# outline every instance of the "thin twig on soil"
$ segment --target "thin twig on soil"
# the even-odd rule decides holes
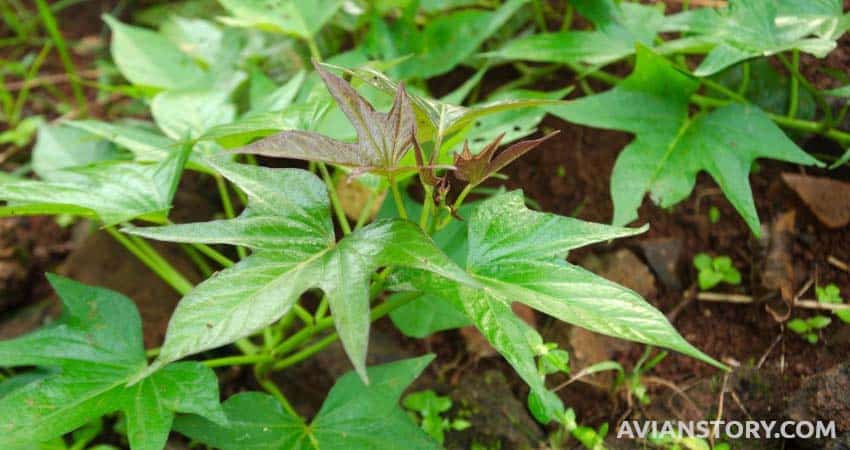
[[[697,296],[698,301],[727,303],[746,304],[754,303],[753,297],[739,294],[729,294],[705,292],[700,292]],[[808,309],[828,310],[832,311],[850,310],[850,304],[838,304],[822,303],[812,299],[798,299],[790,306]]]
[[[838,259],[834,256],[830,255],[827,259],[827,262],[839,269],[848,272],[850,272],[850,265]]]
[[[54,84],[67,83],[72,81],[72,78],[66,73],[61,73],[57,74],[50,74],[41,76],[28,80],[24,80],[8,83],[6,87],[8,91],[15,91],[26,88],[30,89],[36,87],[49,84]],[[88,79],[96,79],[101,72],[97,69],[88,70],[82,71],[76,75],[77,78]]]

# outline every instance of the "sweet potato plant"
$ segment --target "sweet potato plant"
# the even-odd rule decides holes
[[[660,206],[671,206],[690,195],[698,172],[708,171],[754,234],[760,227],[748,179],[754,159],[767,158],[820,166],[779,128],[819,133],[850,145],[850,135],[831,128],[847,109],[816,123],[809,107],[830,106],[799,77],[799,52],[826,55],[850,23],[839,2],[733,0],[720,9],[700,8],[665,16],[662,7],[625,2],[572,0],[561,31],[547,31],[545,2],[515,0],[438,15],[440,2],[363,2],[359,11],[341,0],[219,1],[225,12],[217,22],[174,16],[157,32],[108,17],[113,61],[128,82],[121,91],[147,104],[154,123],[85,119],[41,126],[31,164],[37,179],[4,175],[0,183],[1,215],[69,215],[94,221],[182,295],[161,348],[143,347],[140,317],[132,302],[120,294],[53,275],[48,277],[64,308],[61,318],[27,335],[0,342],[0,366],[16,369],[0,386],[0,449],[37,449],[105,416],[119,413],[132,450],[162,450],[172,430],[215,449],[411,449],[439,447],[398,405],[401,394],[432,360],[430,355],[372,367],[366,364],[371,323],[390,314],[402,333],[419,338],[440,330],[473,324],[529,387],[528,407],[539,422],[575,426],[575,415],[547,385],[546,375],[566,368],[560,352],[511,311],[514,302],[595,332],[676,351],[723,369],[723,365],[691,346],[655,308],[637,294],[566,261],[569,250],[644,232],[648,227],[628,227],[647,192]],[[613,225],[593,223],[530,209],[521,191],[477,189],[558,131],[532,136],[546,111],[577,124],[628,131],[636,136],[620,155],[612,175]],[[270,377],[306,360],[339,340],[354,370],[337,381],[316,417],[301,417]],[[540,93],[521,89],[554,71],[529,65],[517,82],[482,101],[466,101],[491,66],[522,60],[569,68],[578,74],[585,96],[561,102],[572,88]],[[189,170],[216,183],[225,217],[204,222],[172,223],[172,204],[182,176]],[[279,86],[254,63],[257,48],[293,45],[301,65]],[[261,391],[240,392],[221,403],[214,369],[249,365]],[[776,54],[791,72],[787,104],[778,107],[752,86],[776,71],[763,58]],[[179,242],[207,277],[193,285],[149,241]],[[448,72],[464,62],[477,70],[470,80],[445,97],[434,98],[423,81]],[[340,182],[366,185],[370,197],[356,220],[348,220],[338,190]],[[353,49],[322,61],[333,28],[368,30]],[[622,79],[603,70],[609,63],[634,61],[630,75]],[[570,30],[573,12],[588,19],[593,29]],[[614,86],[594,94],[585,76]],[[370,213],[386,192],[388,197],[376,219]],[[695,67],[685,56],[705,55]]]

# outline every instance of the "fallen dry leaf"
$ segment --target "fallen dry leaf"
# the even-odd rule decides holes
[[[850,224],[850,184],[825,177],[817,177],[788,173],[783,173],[782,177],[786,184],[799,195],[803,201],[823,224],[830,228],[840,228]]]

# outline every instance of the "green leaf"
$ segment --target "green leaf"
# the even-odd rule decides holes
[[[611,189],[614,205],[614,224],[625,224],[637,218],[637,211],[646,192],[660,207],[670,207],[688,197],[693,189],[697,173],[705,170],[713,177],[729,200],[757,236],[760,232],[759,221],[748,179],[750,168],[756,158],[769,158],[800,164],[821,166],[819,162],[797,146],[759,109],[751,105],[733,104],[691,118],[688,113],[689,97],[696,91],[699,82],[675,70],[667,61],[645,48],[639,48],[636,67],[632,74],[611,91],[587,97],[550,110],[567,121],[591,126],[632,132],[637,136],[623,151],[618,158],[611,176]]]
[[[698,280],[699,286],[701,290],[708,290],[714,287],[722,281],[723,281],[724,277],[722,273],[717,272],[712,269],[708,269],[704,270],[700,270],[698,274]]]
[[[497,9],[490,11],[479,9],[465,9],[437,16],[420,29],[416,22],[409,17],[404,17],[389,24],[379,20],[373,21],[368,39],[381,43],[374,59],[389,60],[410,56],[391,70],[393,76],[401,80],[430,78],[447,72],[470,58],[486,40],[499,30],[529,0],[509,0],[502,3]]]
[[[469,249],[466,261],[468,270],[482,287],[472,288],[428,274],[404,272],[396,280],[399,288],[414,288],[426,292],[439,292],[463,307],[467,315],[496,349],[503,355],[530,387],[546,417],[550,418],[563,409],[557,397],[547,391],[537,368],[535,358],[545,346],[537,333],[512,313],[511,302],[520,302],[556,318],[603,334],[672,349],[719,367],[723,366],[690,345],[675,330],[663,315],[635,293],[584,270],[563,261],[569,250],[594,243],[636,234],[645,230],[613,227],[529,210],[525,207],[522,192],[515,191],[493,197],[481,203],[469,219]]]
[[[617,2],[613,0],[595,1],[582,0],[571,2],[577,11],[594,23],[596,29],[592,31],[569,31],[535,34],[512,40],[497,51],[486,53],[483,56],[509,60],[521,60],[568,64],[583,63],[593,65],[605,65],[635,53],[635,43],[651,46],[664,20],[663,5],[648,6],[635,3]]]
[[[810,328],[809,324],[803,319],[796,318],[789,321],[786,325],[789,329],[795,333],[800,334],[806,333]]]
[[[159,162],[166,158],[178,146],[175,142],[160,134],[142,127],[91,120],[65,122],[64,125],[82,130],[102,138],[128,150],[134,154],[136,160],[142,162]]]
[[[224,68],[233,64],[238,60],[241,45],[235,31],[231,29],[222,30],[219,26],[207,20],[196,18],[187,18],[176,14],[170,16],[161,23],[160,33],[172,42],[183,52],[200,61],[207,67],[213,68],[212,72],[224,73]]]
[[[260,92],[257,84],[261,83],[264,78],[274,85],[261,72],[257,71],[252,74],[251,80],[250,103],[251,107],[250,112],[254,113],[271,112],[284,110],[291,105],[303,84],[306,77],[306,72],[302,70],[296,73],[291,79],[281,86],[274,88],[273,87],[268,91]]]
[[[128,232],[154,239],[176,242],[222,243],[245,246],[254,250],[251,256],[200,284],[181,301],[172,317],[165,342],[154,368],[196,352],[221,346],[250,335],[273,323],[289,310],[306,290],[317,287],[326,294],[342,344],[358,372],[365,377],[365,360],[369,329],[369,281],[377,268],[387,266],[414,267],[460,281],[473,282],[464,271],[451,262],[418,227],[410,222],[399,220],[380,220],[335,243],[325,184],[312,174],[298,169],[270,169],[215,160],[209,164],[246,193],[249,198],[247,209],[236,219],[150,228],[129,228]]]
[[[103,161],[121,159],[125,156],[109,142],[83,130],[61,125],[45,125],[39,128],[37,140],[32,152],[32,164],[33,170],[40,178],[50,181],[73,181],[77,178],[76,174],[62,170],[76,167],[80,167]]]
[[[664,31],[679,31],[697,35],[701,40],[714,46],[694,73],[699,77],[713,74],[740,61],[759,56],[767,56],[796,48],[822,58],[835,47],[835,40],[848,28],[848,19],[842,16],[841,0],[827,0],[814,9],[797,0],[787,0],[776,2],[767,2],[759,0],[730,0],[727,7],[719,9],[702,8],[690,10],[666,18]]]
[[[193,439],[223,450],[281,450],[285,449],[360,450],[395,450],[402,443],[405,449],[437,449],[438,445],[429,439],[398,405],[399,398],[404,390],[434,358],[431,354],[421,357],[368,368],[370,384],[366,385],[353,373],[348,373],[337,381],[314,420],[308,426],[301,418],[286,412],[272,396],[255,392],[240,393],[227,400],[223,405],[229,420],[226,425],[220,425],[197,416],[182,416],[175,422],[175,429]]]
[[[812,317],[807,320],[807,324],[809,325],[810,329],[816,330],[826,328],[831,322],[831,318],[825,316],[819,315],[815,315],[817,316]]]
[[[159,450],[164,447],[176,413],[195,413],[221,423],[225,418],[219,404],[217,379],[211,370],[198,363],[182,363],[171,365],[130,387],[126,386],[128,380],[145,367],[146,359],[142,341],[141,319],[131,300],[115,292],[100,288],[89,287],[61,277],[49,275],[49,280],[62,300],[65,311],[60,321],[17,339],[0,342],[0,365],[7,367],[35,366],[59,369],[15,389],[0,399],[0,446],[5,448],[26,443],[43,442],[70,432],[101,416],[119,411],[126,416],[129,442],[133,450]]]
[[[63,169],[62,181],[13,180],[0,182],[0,199],[10,203],[0,215],[70,213],[96,216],[106,225],[112,225],[137,218],[143,218],[155,221],[164,221],[170,207],[176,185],[191,146],[175,151],[159,164],[145,164],[133,162],[108,162],[95,165]],[[55,179],[55,171],[50,179]]]
[[[712,260],[711,256],[705,253],[698,253],[693,259],[694,267],[701,271],[703,270],[707,270],[711,269],[712,265]]]
[[[207,74],[186,55],[164,36],[150,30],[124,24],[108,15],[102,16],[113,32],[110,49],[113,59],[124,77],[137,86],[166,89],[197,88],[207,82]]]
[[[280,0],[276,1],[260,0],[219,0],[219,3],[232,15],[228,17],[220,17],[219,20],[228,25],[242,27],[247,27],[275,33],[294,35],[303,39],[311,39],[333,16],[343,4],[343,0]]]
[[[183,140],[195,139],[211,128],[217,125],[227,124],[233,121],[236,115],[236,108],[229,100],[230,90],[222,89],[211,90],[189,91],[169,91],[158,93],[151,103],[151,113],[156,123],[166,136],[178,141]]]
[[[390,312],[390,317],[396,327],[405,335],[416,338],[423,338],[440,331],[458,328],[472,324],[459,308],[448,301],[436,295],[424,294],[416,299]]]

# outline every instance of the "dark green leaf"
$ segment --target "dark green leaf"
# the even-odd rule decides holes
[[[61,369],[18,387],[0,399],[0,445],[4,448],[21,444],[43,442],[70,432],[103,415],[118,411],[126,415],[129,442],[133,450],[159,450],[164,447],[176,412],[198,414],[221,423],[225,418],[218,402],[217,379],[211,370],[197,363],[180,363],[169,366],[132,386],[126,386],[127,382],[147,365],[142,340],[141,320],[131,300],[115,292],[100,288],[93,288],[56,276],[49,276],[50,281],[62,300],[65,310],[60,321],[32,333],[10,341],[0,341],[0,365],[7,367],[34,366]]]
[[[295,450],[299,449],[346,450],[395,450],[401,445],[410,450],[438,448],[398,406],[399,398],[406,387],[417,377],[434,357],[430,355],[420,357],[369,368],[370,385],[366,385],[353,373],[349,373],[337,381],[313,422],[308,425],[300,418],[286,412],[273,397],[255,392],[237,394],[226,401],[223,405],[230,423],[221,425],[197,416],[180,417],[175,424],[175,429],[191,438],[223,450]]]
[[[756,158],[768,158],[808,165],[822,165],[797,146],[759,109],[750,105],[734,104],[692,117],[688,113],[689,97],[696,91],[699,82],[674,69],[667,61],[645,48],[639,48],[637,65],[632,74],[611,91],[587,97],[550,110],[567,121],[591,126],[628,131],[637,135],[618,157],[612,174],[611,188],[614,204],[614,224],[625,224],[637,218],[637,209],[647,191],[656,203],[663,207],[669,207],[683,200],[692,192],[698,171],[708,171],[756,235],[760,232],[759,222],[748,180],[751,165]]]
[[[519,191],[496,196],[481,203],[469,219],[469,249],[466,267],[483,288],[472,288],[426,274],[409,272],[400,274],[397,281],[400,288],[411,287],[427,292],[439,292],[463,307],[467,315],[531,388],[535,404],[549,419],[563,409],[557,397],[547,391],[537,368],[535,357],[544,354],[547,350],[538,334],[512,313],[511,302],[520,302],[556,318],[603,334],[673,349],[717,366],[723,366],[690,345],[677,333],[664,316],[635,293],[580,268],[567,264],[562,260],[570,249],[635,234],[644,230],[612,227],[528,210]]]

